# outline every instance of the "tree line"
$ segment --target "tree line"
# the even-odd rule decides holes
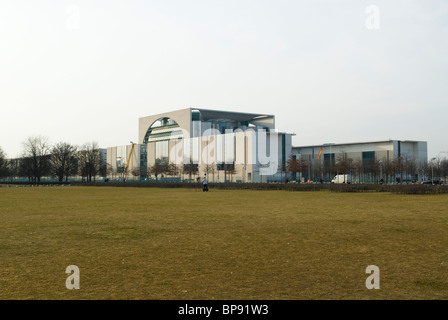
[[[121,178],[125,179],[131,175],[138,179],[147,178],[158,180],[168,177],[184,180],[186,176],[188,180],[195,180],[199,178],[200,174],[205,175],[212,181],[214,182],[216,177],[220,181],[220,174],[223,174],[225,181],[231,181],[236,173],[234,164],[218,164],[214,163],[208,164],[202,164],[202,165],[192,162],[184,164],[177,164],[163,160],[156,160],[154,164],[148,167],[135,167],[131,170],[127,169],[125,164],[114,169],[109,163],[107,166],[107,175],[114,179]]]
[[[78,146],[65,142],[61,142],[51,145],[45,137],[38,136],[27,138],[23,145],[21,157],[9,160],[0,146],[0,179],[26,178],[31,182],[39,183],[43,177],[50,177],[55,178],[60,182],[69,181],[70,177],[80,177],[84,181],[95,181],[97,176],[108,177],[121,177],[126,179],[130,175],[141,178],[150,178],[154,176],[156,181],[162,177],[188,177],[191,181],[199,177],[199,171],[206,174],[210,181],[215,181],[215,174],[220,181],[219,175],[223,173],[225,181],[232,181],[236,172],[234,164],[207,164],[200,166],[193,163],[177,165],[169,162],[165,159],[158,160],[150,167],[139,167],[129,170],[124,166],[113,169],[111,165],[101,160],[100,150],[96,142],[91,142]],[[335,158],[321,161],[311,161],[291,156],[283,167],[279,168],[287,180],[287,172],[292,180],[309,179],[313,181],[330,181],[337,174],[352,174],[352,182],[378,182],[382,181],[386,183],[395,182],[416,181],[420,178],[444,180],[446,185],[448,176],[448,158],[439,158],[431,161],[417,162],[409,157],[403,156],[391,159],[387,158],[379,159],[352,159],[345,153],[339,153]]]
[[[11,159],[7,159],[6,155],[0,147],[0,178],[27,178],[30,182],[39,183],[43,177],[50,177],[57,178],[58,182],[68,181],[71,176],[79,176],[86,181],[95,181],[96,177],[105,173],[106,167],[100,162],[100,152],[97,142],[92,142],[86,143],[81,146],[76,146],[66,142],[59,142],[53,145],[50,144],[47,138],[39,136],[28,137],[23,144],[23,150],[20,158]]]
[[[158,159],[153,166],[128,168],[125,163],[115,168],[110,164],[106,163],[105,159],[101,159],[100,148],[96,142],[91,142],[78,146],[65,142],[61,142],[51,145],[46,137],[34,136],[26,139],[23,143],[23,149],[20,157],[9,160],[0,146],[0,179],[7,179],[24,178],[33,183],[39,183],[43,177],[56,179],[60,182],[68,182],[71,177],[78,177],[87,182],[95,181],[98,176],[115,179],[120,178],[125,180],[130,176],[140,179],[151,178],[158,180],[165,177],[187,177],[191,180],[196,180],[201,172],[209,177],[214,181],[216,175],[219,181],[220,170],[226,181],[231,181],[236,172],[233,164],[218,165],[214,164],[199,165],[194,163],[180,164],[169,163],[166,159]]]

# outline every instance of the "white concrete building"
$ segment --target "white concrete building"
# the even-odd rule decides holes
[[[275,131],[275,119],[274,115],[245,113],[203,109],[188,108],[171,112],[145,117],[139,119],[139,135],[138,142],[127,146],[111,147],[107,149],[107,161],[111,172],[115,172],[116,176],[129,179],[140,179],[157,178],[187,180],[193,179],[207,175],[209,180],[219,182],[230,181],[253,182],[282,181],[285,177],[286,160],[290,157],[292,147],[291,140],[293,134]]]
[[[418,163],[427,162],[427,141],[389,140],[339,144],[328,144],[304,146],[292,146],[292,133],[278,132],[275,127],[275,115],[259,114],[192,108],[187,108],[140,118],[138,128],[138,140],[129,145],[107,148],[107,161],[110,177],[115,178],[139,180],[157,179],[174,180],[193,180],[206,174],[210,182],[238,181],[243,182],[261,182],[282,181],[293,177],[287,170],[287,162],[290,157],[303,159],[307,169],[300,173],[300,177],[316,181],[330,181],[336,171],[337,158],[343,155],[364,166],[363,179],[370,180],[378,178],[379,174],[373,171],[373,163],[388,163],[394,159],[401,159]]]
[[[395,140],[384,140],[380,141],[346,143],[342,144],[326,143],[320,145],[315,145],[295,147],[291,148],[293,157],[304,159],[307,166],[307,170],[303,175],[314,181],[322,179],[328,181],[336,173],[336,164],[338,159],[343,155],[364,166],[366,171],[364,179],[369,180],[375,179],[369,174],[369,170],[373,173],[373,163],[378,163],[380,168],[395,159],[401,159],[404,163],[412,161],[416,166],[427,162],[427,142],[423,141]],[[385,172],[375,173],[377,179],[381,179]],[[413,172],[414,179],[418,179]],[[402,174],[397,171],[396,175]]]

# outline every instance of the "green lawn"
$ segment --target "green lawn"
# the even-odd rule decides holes
[[[106,187],[19,187],[0,189],[0,299],[320,299],[448,299],[448,195],[399,195],[384,193],[334,193],[327,191],[307,192],[231,190],[211,190],[207,193],[192,189],[125,188]],[[69,275],[64,272],[68,265],[77,265],[80,270],[80,290],[68,290],[64,284]],[[366,290],[367,265],[377,265],[380,270],[380,290]]]

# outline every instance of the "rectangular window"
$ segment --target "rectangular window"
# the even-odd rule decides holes
[[[364,164],[371,164],[375,159],[375,153],[374,151],[371,151],[367,152],[362,152],[362,160]]]
[[[335,163],[335,155],[334,153],[328,154],[330,153],[326,154],[323,154],[324,162],[324,175],[330,182],[333,177],[336,172]]]
[[[231,171],[235,170],[235,164],[233,163],[218,163],[217,166],[217,170]]]
[[[189,164],[184,164],[183,166],[183,170],[184,174],[191,173],[193,173],[194,174],[198,172],[199,168],[198,164],[191,163]]]
[[[202,120],[200,118],[201,115],[199,111],[192,111],[191,116],[192,121],[198,121]]]
[[[324,154],[324,165],[327,167],[336,165],[335,164],[335,154],[333,153],[329,154]]]
[[[169,150],[168,152],[169,146],[169,141],[160,141],[156,142],[156,162],[163,162],[168,163],[168,158]]]
[[[375,156],[375,152],[373,151],[369,151],[367,152],[362,152],[362,162],[366,172],[370,172],[372,169],[373,164],[374,166]]]

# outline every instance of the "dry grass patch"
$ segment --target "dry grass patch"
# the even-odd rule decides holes
[[[206,194],[192,189],[179,189],[88,187],[47,187],[43,188],[0,188],[0,248],[1,256],[0,275],[0,299],[448,299],[447,257],[448,239],[448,195],[396,195],[385,193],[351,193],[230,190],[212,190]],[[81,269],[81,290],[67,290],[65,286],[65,268],[73,263]],[[367,265],[376,265],[380,268],[381,290],[367,290],[365,286]]]

